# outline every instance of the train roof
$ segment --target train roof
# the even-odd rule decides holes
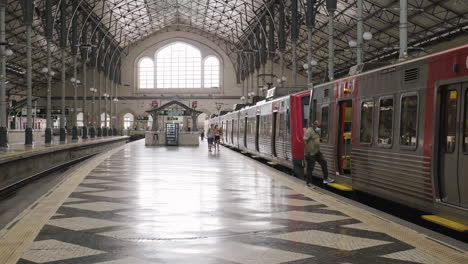
[[[460,50],[467,49],[468,49],[468,44],[464,45],[432,54],[430,54],[426,56],[416,58],[409,60],[396,63],[374,69],[364,72],[350,76],[343,77],[335,80],[324,83],[319,84],[315,87],[320,87],[335,83],[345,79],[362,76],[373,73],[378,72],[382,70],[400,66],[428,59],[446,54],[449,54]]]

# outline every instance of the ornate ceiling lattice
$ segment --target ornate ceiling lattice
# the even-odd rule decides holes
[[[242,48],[244,43],[260,24],[263,17],[269,15],[269,6],[282,0],[117,0],[69,0],[78,2],[78,12],[70,3],[67,9],[67,22],[69,26],[72,15],[76,15],[80,36],[85,22],[91,25],[87,33],[90,40],[96,31],[105,33],[107,41],[124,53],[140,41],[160,32],[174,30],[195,32],[206,37],[221,47],[236,65],[237,55]],[[431,53],[434,45],[461,35],[467,35],[468,27],[468,0],[408,0],[409,44],[412,49],[409,56],[416,57]],[[399,41],[399,0],[364,0],[364,30],[373,33],[373,39],[365,43],[365,61],[391,61],[396,58]],[[25,27],[22,22],[21,0],[10,0],[7,9],[7,39],[15,53],[13,57],[8,58],[8,72],[10,76],[8,89],[9,94],[24,94],[25,81],[24,74],[26,62],[25,37]],[[337,74],[344,73],[355,63],[356,52],[348,46],[349,40],[356,39],[356,0],[339,0],[335,21],[336,38],[335,69]],[[35,14],[33,26],[33,62],[35,94],[40,93],[46,80],[39,70],[46,65],[46,40],[44,36],[45,0],[36,0]],[[324,81],[327,69],[328,14],[324,0],[317,0],[317,11],[313,43],[315,57],[319,64],[314,69],[315,82]],[[299,0],[299,34],[297,54],[297,62],[300,66],[307,61],[307,32],[305,24],[305,12],[306,0]],[[55,27],[52,43],[53,68],[58,72],[61,67],[59,26],[60,22],[59,8],[60,0],[55,0],[53,8]],[[291,68],[292,59],[289,33],[291,2],[285,1],[287,36],[285,59],[287,67]],[[67,69],[72,70],[72,51],[68,44]],[[276,6],[275,25],[278,26],[278,6]],[[305,73],[302,67],[298,67],[300,75]],[[259,30],[260,34],[267,34],[268,31]]]

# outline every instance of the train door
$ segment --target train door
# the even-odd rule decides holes
[[[277,156],[276,151],[276,136],[277,124],[278,112],[273,112],[272,119],[272,145],[271,143],[272,149],[272,154],[275,158]]]
[[[258,153],[259,151],[259,137],[260,121],[260,115],[256,115],[256,120],[255,137],[255,149]]]
[[[231,122],[231,131],[230,140],[231,144],[234,144],[234,135],[235,125],[234,118]]]
[[[468,208],[468,170],[468,82],[445,86],[441,92],[441,100],[440,109],[441,123],[439,155],[439,179],[441,195],[442,200],[448,203],[462,206]]]
[[[339,169],[340,174],[345,175],[349,175],[351,172],[350,160],[351,156],[351,141],[353,108],[352,104],[352,100],[348,100],[339,102],[338,137],[337,144],[338,144],[337,148]]]
[[[243,137],[244,141],[244,147],[247,148],[247,134],[248,126],[247,128],[248,123],[248,119],[249,118],[245,117],[244,122],[244,133]]]

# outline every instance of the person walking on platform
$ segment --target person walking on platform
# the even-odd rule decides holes
[[[328,172],[327,163],[320,151],[320,133],[321,123],[316,120],[311,127],[310,127],[305,131],[303,139],[304,141],[304,149],[305,159],[307,163],[307,169],[306,182],[307,186],[312,186],[312,175],[316,161],[319,163],[322,169],[323,177],[323,183],[327,184],[335,181],[328,177]]]
[[[211,123],[210,127],[209,127],[206,135],[207,135],[208,146],[209,152],[213,151],[211,150],[213,145],[214,137],[214,125],[212,124]]]
[[[201,141],[205,140],[204,139],[204,136],[205,134],[203,129],[200,134]]]
[[[220,128],[219,130],[218,125],[215,125],[214,132],[214,138],[215,150],[219,151],[220,141]]]
[[[223,130],[222,125],[219,129],[219,131],[220,141],[224,142],[223,135]]]

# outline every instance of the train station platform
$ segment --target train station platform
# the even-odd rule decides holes
[[[0,264],[58,263],[81,264],[89,263],[110,264],[182,263],[198,264],[221,263],[261,264],[292,263],[468,263],[468,255],[463,246],[452,244],[398,221],[394,221],[385,215],[320,189],[310,189],[300,180],[225,148],[218,153],[209,153],[204,143],[199,147],[145,147],[143,141],[137,141],[111,150],[86,161],[62,183],[40,199],[17,219],[0,232]]]

